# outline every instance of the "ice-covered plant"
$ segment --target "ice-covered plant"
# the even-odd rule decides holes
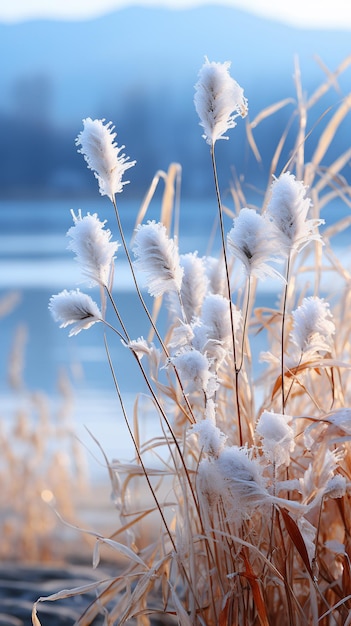
[[[118,147],[115,139],[118,134],[114,132],[114,127],[111,122],[105,123],[105,119],[91,119],[89,117],[83,120],[83,129],[76,138],[76,145],[80,147],[78,151],[83,155],[87,163],[89,169],[93,170],[94,174],[98,181],[100,194],[108,196],[112,202],[115,194],[122,192],[124,186],[128,181],[122,181],[125,171],[135,165],[135,161],[129,161],[129,157],[124,154],[120,154],[125,146]]]
[[[256,432],[262,440],[262,449],[265,455],[276,468],[280,467],[281,465],[290,466],[291,454],[295,448],[295,430],[292,424],[292,417],[268,411],[264,411],[261,415],[256,426]]]
[[[309,358],[314,354],[321,352],[331,352],[333,344],[333,337],[335,333],[335,325],[332,319],[329,303],[318,297],[311,297],[304,298],[300,306],[292,312],[293,326],[290,336],[292,342],[301,354],[308,354]]]
[[[199,72],[198,82],[196,84],[194,101],[195,107],[200,119],[200,123],[204,130],[203,136],[208,144],[213,145],[219,139],[229,139],[225,134],[229,129],[236,127],[235,119],[239,116],[244,117],[247,115],[247,100],[244,96],[243,90],[240,86],[229,74],[230,62],[221,63],[215,62],[210,62],[206,56],[205,62]]]
[[[276,229],[280,239],[280,246],[288,256],[291,250],[300,251],[313,240],[323,242],[317,227],[324,223],[324,219],[316,218],[312,219],[308,217],[311,206],[311,200],[307,195],[307,188],[302,181],[297,180],[295,176],[289,172],[285,172],[273,181],[271,189],[271,197],[268,205],[266,214]]]
[[[263,278],[269,276],[282,278],[280,273],[269,263],[275,259],[281,259],[281,253],[279,249],[277,239],[270,223],[253,209],[242,208],[238,216],[233,219],[233,227],[229,232],[227,238],[229,251],[240,260],[248,277],[252,277]]]
[[[153,221],[146,224],[139,225],[135,234],[133,250],[136,258],[135,267],[146,274],[148,290],[152,296],[157,297],[162,295],[170,291],[175,291],[179,295],[182,283],[183,271],[180,265],[177,247],[174,241],[168,237],[165,226],[161,223],[157,223]]]
[[[122,412],[136,452],[130,461],[106,460],[121,521],[120,533],[106,539],[99,534],[93,564],[98,562],[101,542],[127,557],[126,569],[98,591],[98,598],[78,623],[88,626],[101,611],[109,624],[135,622],[147,626],[152,612],[182,626],[212,626],[285,624],[338,625],[349,623],[350,535],[351,434],[350,333],[350,275],[330,250],[331,229],[322,238],[320,209],[330,199],[341,198],[351,204],[351,192],[340,172],[351,153],[342,154],[329,169],[319,162],[331,139],[331,125],[325,130],[309,165],[302,160],[308,105],[293,111],[300,123],[293,151],[289,150],[279,176],[285,134],[278,144],[273,161],[277,174],[268,181],[259,205],[245,201],[242,188],[233,190],[234,211],[223,207],[214,152],[215,145],[248,111],[242,88],[229,75],[229,64],[205,60],[195,88],[195,105],[210,150],[221,239],[219,254],[203,257],[192,251],[180,255],[170,223],[150,221],[136,225],[133,242],[134,262],[125,239],[115,196],[121,189],[123,172],[133,164],[115,146],[113,128],[102,120],[83,120],[84,128],[77,141],[88,164],[98,178],[101,193],[111,198],[124,251],[128,260],[137,295],[134,313],[142,327],[145,312],[152,331],[147,340],[141,327],[137,339],[130,336],[129,319],[122,319],[114,295],[113,278],[118,275],[117,245],[98,215],[76,216],[68,235],[85,279],[100,289],[101,307],[79,290],[53,295],[49,305],[55,320],[63,326],[73,324],[71,335],[102,321],[107,356]],[[129,357],[144,379],[152,419],[159,424],[159,436],[143,442],[138,420],[143,418],[137,397],[131,424],[119,384],[119,369]],[[165,305],[166,330],[162,333],[155,317],[150,313],[137,279],[146,275],[146,288],[157,313]],[[123,359],[115,365],[109,347],[110,333],[122,341]],[[258,155],[253,129],[268,116],[267,111],[248,124],[250,144]],[[142,481],[143,498],[147,490],[151,500],[139,505],[134,482]],[[140,537],[139,524],[150,520],[150,541]],[[274,305],[262,305],[262,289],[273,291]],[[257,359],[263,347],[266,364],[260,369]],[[286,262],[281,276],[271,263]],[[329,303],[329,286],[337,289]],[[335,113],[334,129],[343,117]],[[229,212],[233,221],[225,223]],[[125,531],[126,543],[119,538]]]
[[[67,232],[67,236],[70,237],[68,248],[76,253],[76,259],[79,264],[83,274],[87,279],[89,285],[99,284],[103,287],[109,287],[112,279],[113,263],[119,244],[110,240],[112,235],[109,229],[104,228],[106,222],[101,222],[96,214],[82,216],[81,211],[79,211],[77,216],[72,212],[74,224]]]
[[[59,322],[61,327],[63,328],[69,325],[74,324],[73,328],[69,331],[69,336],[78,334],[81,330],[90,328],[94,323],[102,321],[102,314],[98,306],[89,295],[82,292],[78,289],[69,291],[64,290],[58,294],[51,297],[49,304],[49,308],[55,321]]]

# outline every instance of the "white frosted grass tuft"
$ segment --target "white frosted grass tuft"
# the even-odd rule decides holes
[[[64,290],[58,294],[51,297],[49,303],[49,309],[55,321],[60,323],[61,329],[69,325],[74,324],[73,328],[69,331],[69,337],[78,334],[81,330],[90,328],[94,323],[102,321],[102,315],[97,305],[90,296],[77,289],[69,291]]]
[[[225,134],[228,130],[236,126],[235,120],[238,116],[245,117],[248,111],[247,100],[244,96],[243,90],[240,86],[229,74],[230,63],[210,62],[206,57],[205,62],[199,72],[198,81],[195,86],[195,93],[194,100],[195,108],[200,119],[200,125],[204,128],[204,132],[203,136],[208,144],[213,145],[219,139],[225,139],[229,138]]]
[[[193,426],[193,432],[197,433],[200,447],[203,451],[205,453],[213,457],[218,457],[219,453],[223,450],[227,437],[213,422],[211,419],[203,419]]]
[[[183,274],[183,270],[180,265],[178,249],[173,239],[169,238],[167,234],[166,228],[163,224],[150,221],[146,224],[142,224],[137,227],[134,240],[133,251],[136,258],[135,267],[146,274],[147,280],[147,288],[150,295],[157,297],[162,295],[167,292],[172,291],[180,292]]]
[[[342,450],[330,450],[327,446],[327,441],[321,441],[318,447],[318,453],[312,457],[312,461],[304,473],[299,479],[299,490],[302,495],[303,502],[308,504],[311,508],[317,505],[324,496],[328,496],[328,490],[330,490],[330,497],[339,497],[337,493],[342,486],[338,481],[334,482],[330,479],[337,475],[338,468],[343,458],[344,454]],[[335,495],[333,496],[333,491],[335,487]]]
[[[223,448],[216,462],[218,471],[222,479],[223,485],[226,491],[224,495],[228,503],[228,508],[235,520],[239,521],[242,519],[249,518],[256,507],[269,502],[269,495],[266,489],[261,466],[257,460],[249,457],[249,451],[245,448],[239,448],[237,445]]]
[[[209,293],[219,294],[226,297],[227,291],[226,279],[225,270],[225,265],[221,257],[217,258],[212,256],[204,256],[203,259],[205,270],[209,283],[208,289]]]
[[[268,276],[283,278],[279,272],[268,264],[271,260],[277,260],[279,253],[279,247],[270,222],[260,215],[253,209],[243,208],[238,215],[233,221],[233,227],[228,234],[227,239],[229,251],[240,260],[244,267],[246,275],[260,278],[264,278]]]
[[[306,508],[298,502],[278,497],[269,493],[266,486],[266,480],[263,474],[263,467],[257,458],[252,457],[253,450],[246,447],[239,447],[235,445],[223,448],[215,462],[222,481],[222,495],[226,503],[229,521],[240,523],[244,520],[250,518],[259,506],[264,517],[266,505],[276,504],[296,513],[300,514],[306,512]]]
[[[290,454],[295,450],[294,429],[290,424],[292,421],[292,417],[284,414],[280,414],[268,411],[264,411],[259,420],[256,427],[256,432],[262,439],[262,449],[266,457],[272,463],[277,467],[282,465],[289,466],[290,462]]]
[[[77,151],[82,154],[87,163],[89,169],[93,170],[94,174],[98,181],[100,194],[108,196],[113,203],[115,193],[121,193],[124,188],[122,187],[130,181],[122,181],[125,171],[135,165],[136,161],[129,161],[129,157],[124,154],[120,154],[125,146],[118,147],[115,141],[117,133],[113,132],[115,127],[109,122],[105,124],[105,119],[92,119],[90,117],[83,119],[83,129],[79,134],[76,140],[76,145],[82,147]]]
[[[79,264],[83,274],[86,276],[91,285],[99,284],[103,286],[110,286],[110,279],[113,272],[113,263],[119,244],[110,240],[112,236],[110,230],[104,228],[106,221],[101,222],[96,214],[87,213],[83,218],[79,210],[77,217],[72,210],[74,225],[68,230],[67,235],[72,239],[67,247],[76,254],[76,259]]]
[[[277,233],[280,237],[280,244],[288,255],[292,249],[299,251],[307,245],[312,240],[323,242],[317,227],[325,222],[321,219],[308,219],[308,214],[311,207],[311,200],[307,196],[307,188],[302,181],[296,180],[295,176],[287,172],[274,180],[271,189],[271,197],[267,209],[266,215],[270,219],[277,230]]]
[[[142,337],[139,338],[135,340],[131,340],[127,343],[122,343],[127,347],[136,355],[139,360],[141,360],[143,356],[149,356],[151,351],[148,342]]]
[[[180,255],[180,264],[183,270],[183,275],[180,292],[182,305],[183,305],[186,319],[189,323],[200,314],[202,305],[208,286],[208,282],[202,258],[199,258],[196,252]],[[182,313],[179,300],[174,293],[170,293],[171,307],[180,318]]]
[[[204,300],[202,310],[201,321],[203,325],[202,334],[204,343],[203,348],[211,358],[215,360],[218,366],[231,352],[232,346],[232,330],[230,318],[230,308],[232,313],[234,332],[236,336],[241,326],[242,317],[241,311],[237,310],[234,304],[230,303],[228,299],[218,294],[208,294]]]
[[[307,352],[312,353],[321,352],[327,352],[332,349],[333,341],[333,336],[335,333],[335,325],[332,319],[332,315],[330,311],[329,304],[321,298],[313,296],[302,299],[302,304],[292,312],[293,322],[293,328],[290,334],[291,340],[301,353]]]
[[[185,349],[172,357],[171,362],[177,370],[184,387],[189,392],[203,391],[205,393],[211,390],[212,385],[209,384],[214,375],[210,371],[210,364],[206,356],[197,350],[195,349]]]
[[[336,499],[344,497],[346,493],[347,484],[345,476],[337,473],[327,483],[324,495],[325,498],[329,498]]]

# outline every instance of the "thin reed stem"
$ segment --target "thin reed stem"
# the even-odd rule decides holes
[[[107,293],[112,306],[118,320],[125,335],[126,339],[129,343],[130,339],[128,332],[122,319],[111,292],[107,286],[106,287],[106,291]]]
[[[242,332],[241,350],[240,359],[240,363],[238,366],[238,372],[240,372],[243,366],[244,356],[244,351],[245,341],[248,323],[248,316],[250,300],[251,286],[251,276],[249,275],[248,277],[246,293],[246,300],[244,318]]]
[[[140,451],[129,423],[122,395],[115,372],[111,358],[106,337],[104,333],[104,343],[109,365],[120,404],[125,422],[139,461],[151,493],[163,523],[172,545],[174,551],[177,552],[176,545],[171,533],[156,495],[152,486],[150,478],[144,465]]]
[[[284,373],[285,366],[284,362],[285,342],[285,331],[286,313],[287,301],[289,282],[291,255],[289,254],[287,261],[286,274],[286,283],[284,289],[283,299],[282,314],[281,337],[281,411],[283,415],[285,412],[285,403],[286,405],[285,392],[284,388],[285,386]]]
[[[125,238],[124,233],[115,198],[113,196],[113,205],[118,226],[122,242],[131,272],[136,291],[141,304],[145,312],[158,340],[167,359],[171,358],[170,357],[167,347],[164,343],[155,323],[151,315],[140,290],[136,277],[132,261]],[[195,423],[196,421],[190,404],[185,392],[176,367],[172,364],[173,368],[185,402],[189,411],[189,415],[186,416],[190,422]]]
[[[150,478],[143,462],[141,454],[132,430],[130,426],[122,396],[109,351],[106,336],[104,334],[104,341],[107,357],[114,383],[120,404],[127,428],[135,449],[139,462],[141,466],[149,488],[161,518],[175,554],[178,553],[176,544],[169,528],[156,494],[152,486]],[[196,592],[193,588],[187,572],[184,565],[180,559],[178,559],[181,568],[188,585],[189,590],[191,590],[194,601],[199,611],[201,611],[201,607],[198,600]],[[185,467],[185,471],[190,485],[192,487],[190,483],[190,478]],[[178,450],[182,459],[183,458],[179,449]],[[193,496],[195,495],[192,489],[191,489]]]
[[[200,510],[193,486],[185,461],[184,456],[180,448],[180,445],[173,430],[169,420],[152,386],[144,368],[140,360],[133,350],[132,353],[138,365],[146,384],[155,404],[163,419],[168,429],[179,455],[187,480],[200,520],[201,520]],[[103,320],[107,326],[121,337],[121,339],[125,341],[125,339],[118,330],[108,323]],[[116,305],[113,301],[114,309],[116,312],[118,319],[121,319]],[[127,341],[129,341],[129,334],[126,332]],[[106,338],[104,335],[105,342],[106,344]],[[112,365],[111,361],[110,368]],[[112,296],[110,296],[112,301]]]
[[[240,370],[238,370],[237,358],[235,340],[235,332],[232,311],[232,302],[229,267],[226,249],[222,209],[222,204],[219,186],[218,179],[215,155],[215,148],[214,143],[212,143],[210,152],[213,172],[218,209],[220,229],[222,248],[225,267],[226,281],[229,304],[230,323],[231,325],[232,343],[233,357],[235,374],[234,378],[236,402],[239,437],[239,445],[243,446],[243,438],[241,420],[241,414],[238,389],[239,387],[239,374]]]

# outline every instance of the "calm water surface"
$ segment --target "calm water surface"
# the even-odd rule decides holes
[[[119,240],[110,203],[106,198],[79,202],[65,200],[28,202],[0,201],[0,297],[2,301],[9,293],[16,292],[19,298],[18,303],[10,314],[0,317],[1,358],[0,363],[0,400],[9,394],[7,376],[9,359],[16,330],[21,326],[26,328],[27,336],[24,369],[24,378],[28,388],[41,390],[53,396],[57,391],[58,374],[63,367],[68,374],[76,393],[75,417],[80,427],[87,425],[106,446],[117,455],[128,450],[130,445],[118,407],[104,348],[102,325],[98,324],[75,337],[69,338],[67,329],[61,329],[53,321],[48,310],[48,302],[51,295],[65,289],[77,288],[81,279],[78,266],[67,246],[66,232],[72,224],[70,209],[99,214],[101,220],[106,219],[115,239]],[[211,202],[187,202],[182,204],[179,228],[179,245],[182,253],[198,250],[200,256],[207,253],[210,239],[214,253],[219,249],[218,228],[216,231],[217,207]],[[148,323],[134,293],[129,269],[120,249],[116,266],[114,295],[121,315],[132,338],[148,335]],[[108,340],[118,380],[127,402],[131,406],[136,392],[144,388],[133,358],[114,335],[109,334]],[[130,201],[121,205],[121,217],[127,240],[130,240],[138,211],[138,204]],[[280,286],[276,283],[264,285],[259,297],[261,304],[273,304]],[[324,217],[329,224],[347,214],[348,210],[341,205],[335,205]],[[346,231],[336,240],[339,248],[346,248],[350,242],[350,232]],[[159,209],[157,204],[145,219],[159,219]],[[99,301],[98,290],[91,290],[91,296]],[[165,317],[160,317],[160,331],[165,325]],[[227,232],[233,224],[228,217],[226,224]],[[258,344],[257,352],[266,346]]]

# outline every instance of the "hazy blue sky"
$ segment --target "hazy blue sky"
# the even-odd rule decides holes
[[[265,15],[291,24],[308,28],[334,28],[351,29],[351,0],[222,0],[218,2],[214,0],[69,0],[65,1],[59,0],[13,0],[6,2],[2,0],[0,4],[0,21],[19,21],[30,18],[53,18],[78,19],[94,17],[115,9],[133,5],[142,5],[181,8],[197,6],[204,4],[220,4],[240,7],[260,15]]]

